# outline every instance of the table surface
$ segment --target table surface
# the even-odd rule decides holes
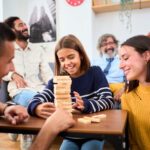
[[[67,130],[66,133],[82,133],[101,134],[118,134],[122,135],[124,134],[127,118],[127,112],[123,110],[105,110],[107,111],[96,112],[98,113],[86,114],[73,114],[73,117],[76,122],[75,125]],[[13,125],[8,122],[4,117],[0,117],[0,132],[3,132],[5,129],[5,133],[9,128],[9,132],[14,130],[16,131],[18,130],[23,131],[27,131],[38,132],[41,128],[45,121],[45,120],[40,118],[34,117],[29,117],[28,121],[22,123],[17,125]],[[77,122],[77,119],[86,116],[100,115],[98,114],[106,114],[106,118],[102,119],[101,118],[101,122],[97,123],[86,124]]]

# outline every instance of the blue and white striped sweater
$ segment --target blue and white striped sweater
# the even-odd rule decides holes
[[[93,66],[88,71],[88,72],[81,76],[77,78],[72,78],[71,93],[72,102],[75,103],[76,98],[74,96],[73,91],[75,91],[79,93],[82,98],[84,102],[85,110],[81,112],[86,113],[91,113],[104,110],[113,108],[113,101],[112,94],[109,88],[108,83],[103,73],[99,67]],[[54,102],[53,84],[53,80],[51,79],[48,84],[47,86],[42,93],[36,95],[30,102],[28,106],[28,111],[30,115],[36,115],[34,112],[35,107],[39,104],[45,102]]]

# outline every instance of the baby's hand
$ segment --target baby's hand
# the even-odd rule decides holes
[[[76,103],[72,105],[73,108],[77,108],[83,111],[85,109],[84,104],[84,102],[80,96],[79,93],[75,92],[74,91],[74,95],[76,98]]]
[[[42,118],[46,119],[53,114],[53,111],[54,113],[56,109],[54,103],[46,102],[47,103],[43,103],[38,105],[37,106],[35,109],[35,111],[36,115]]]

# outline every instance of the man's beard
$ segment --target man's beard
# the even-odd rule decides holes
[[[29,35],[25,36],[24,37],[23,32],[28,31],[27,29],[21,31],[15,30],[15,31],[17,39],[21,41],[27,41],[28,40],[30,36]]]
[[[107,58],[112,58],[116,56],[118,52],[118,48],[117,47],[115,48],[109,48],[113,51],[111,52],[113,53],[109,54],[106,52],[110,49],[108,49],[104,51],[102,51],[102,55]]]

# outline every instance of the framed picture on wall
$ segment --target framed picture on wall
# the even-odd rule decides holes
[[[30,37],[29,41],[33,43],[49,42],[56,41],[56,4],[55,0],[31,0],[29,6],[29,19],[30,33]]]

